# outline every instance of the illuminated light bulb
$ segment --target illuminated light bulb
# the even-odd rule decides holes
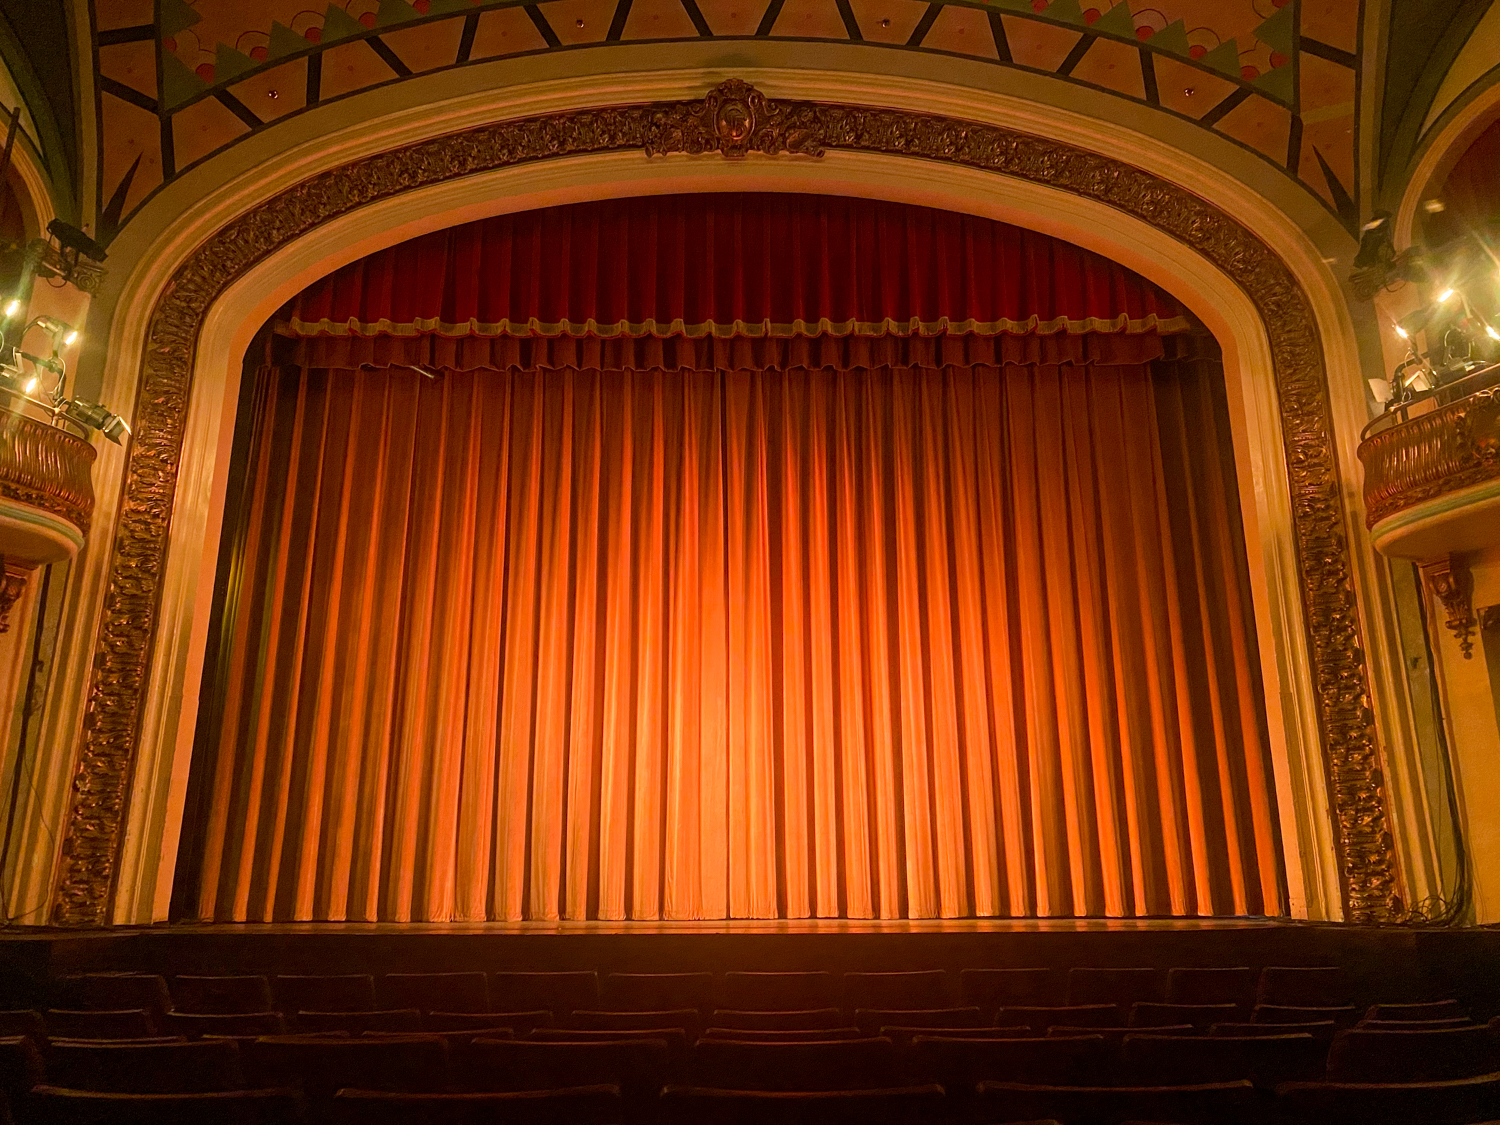
[[[1402,339],[1409,339],[1409,333],[1399,325],[1395,325],[1394,328],[1395,333]]]
[[[5,307],[4,314],[6,318],[11,318],[17,315],[21,308],[21,301],[17,298],[11,300]]]
[[[1444,290],[1437,298],[1437,303],[1444,303],[1454,296],[1455,292],[1456,291],[1451,288]]]
[[[63,340],[63,346],[71,347],[79,341],[81,334],[75,329],[69,331]]]
[[[25,383],[24,390],[26,394],[34,394],[39,385],[39,379],[35,376],[33,376]]]
[[[1494,340],[1500,341],[1500,331],[1497,331],[1495,327],[1487,325],[1486,330],[1487,335]]]

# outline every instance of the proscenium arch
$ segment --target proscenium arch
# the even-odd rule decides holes
[[[846,146],[834,140],[822,161],[774,155],[731,164],[720,155],[647,161],[636,133],[643,106],[565,111],[548,122],[487,126],[354,163],[273,195],[179,258],[171,283],[153,283],[149,327],[141,299],[115,322],[133,356],[148,335],[137,443],[131,451],[84,738],[57,891],[56,920],[81,924],[150,919],[166,901],[181,811],[215,558],[224,465],[240,357],[254,327],[308,281],[383,245],[489,213],[606,196],[694,190],[790,190],[875,196],[1020,222],[1111,255],[1175,292],[1209,324],[1224,345],[1237,423],[1240,475],[1256,580],[1256,611],[1276,753],[1277,779],[1294,907],[1314,897],[1332,914],[1341,888],[1347,917],[1379,918],[1400,911],[1357,632],[1350,560],[1318,321],[1296,272],[1227,212],[1150,173],[1089,151],[956,119],[823,102],[806,104],[826,116],[858,116],[878,132]],[[915,141],[883,146],[891,126]],[[1338,846],[1340,869],[1322,861]],[[970,139],[954,151],[955,130]],[[1020,150],[1027,165],[1006,166]]]

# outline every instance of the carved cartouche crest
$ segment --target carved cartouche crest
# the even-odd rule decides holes
[[[648,156],[682,153],[695,155],[717,151],[730,158],[741,158],[751,151],[770,155],[782,153],[821,156],[823,152],[815,118],[790,113],[786,105],[774,102],[744,80],[728,79],[712,90],[702,100],[659,107],[652,112],[645,147]]]

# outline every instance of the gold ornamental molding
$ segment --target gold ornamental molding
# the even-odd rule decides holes
[[[1124,162],[1042,137],[950,117],[817,101],[773,101],[743,81],[731,79],[697,100],[582,110],[491,124],[397,148],[308,178],[250,210],[212,235],[178,268],[151,314],[142,361],[136,427],[128,461],[52,914],[58,924],[84,926],[108,923],[130,776],[138,741],[198,336],[213,300],[255,264],[318,226],[375,201],[464,176],[564,156],[634,150],[662,157],[714,154],[736,159],[750,152],[810,160],[829,150],[885,154],[960,165],[1033,182],[1109,205],[1179,240],[1233,279],[1256,304],[1271,344],[1307,630],[1346,917],[1360,923],[1404,918],[1364,664],[1321,340],[1308,298],[1284,260],[1240,221],[1191,192]]]
[[[1464,398],[1375,433],[1362,442],[1357,452],[1364,469],[1364,490],[1367,526],[1372,529],[1384,519],[1445,494],[1500,477],[1500,386],[1489,386]]]

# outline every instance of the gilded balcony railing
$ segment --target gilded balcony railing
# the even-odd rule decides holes
[[[0,399],[0,498],[30,505],[59,517],[78,528],[79,532],[87,534],[94,508],[91,472],[96,453],[89,440],[34,414],[25,402]]]
[[[1437,390],[1372,422],[1357,452],[1364,469],[1364,492],[1367,526],[1371,528],[1388,517],[1436,497],[1500,477],[1500,365],[1493,365]]]

